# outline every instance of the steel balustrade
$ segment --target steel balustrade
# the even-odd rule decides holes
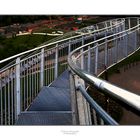
[[[85,81],[85,82],[90,84],[103,93],[116,100],[124,104],[128,107],[134,112],[140,114],[140,96],[116,86],[110,83],[99,78],[97,77],[100,76],[105,71],[105,67],[107,69],[118,63],[131,55],[136,51],[140,49],[140,45],[139,24],[137,26],[139,19],[132,18],[134,20],[131,24],[131,18],[130,18],[128,18],[126,23],[125,24],[126,27],[128,23],[128,28],[123,28],[122,31],[118,32],[114,32],[114,34],[98,39],[97,40],[84,45],[78,48],[71,52],[68,58],[68,63],[71,69],[81,78]],[[78,89],[81,91],[81,94],[88,94],[81,88]],[[83,63],[81,67],[81,59],[82,61],[84,56],[84,65]],[[92,109],[94,109],[93,106]],[[83,50],[85,51],[80,51]]]
[[[127,19],[115,19],[107,21],[94,25],[81,29],[76,32],[69,33],[61,37],[56,38],[51,41],[44,43],[38,47],[33,49],[2,60],[0,60],[0,64],[12,61],[11,63],[4,67],[0,71],[0,96],[1,104],[0,111],[1,125],[7,125],[14,124],[20,112],[25,110],[29,107],[33,100],[37,95],[41,88],[45,85],[49,86],[50,83],[64,71],[67,67],[68,62],[67,61],[68,54],[72,51],[75,50],[69,57],[69,64],[72,69],[78,74],[76,68],[72,68],[75,66],[75,61],[73,64],[73,56],[77,57],[76,64],[80,63],[80,67],[82,61],[82,67],[92,74],[98,74],[104,71],[101,66],[105,63],[99,61],[98,58],[103,56],[99,52],[103,53],[102,49],[104,49],[104,39],[108,45],[112,38],[113,39],[111,43],[116,41],[116,46],[121,42],[117,41],[124,37],[128,36],[129,40],[126,37],[127,43],[132,45],[130,47],[126,47],[127,49],[127,55],[128,55],[137,49],[138,43],[139,42],[135,43],[135,50],[130,49],[134,45],[132,41],[134,39],[133,34],[137,37],[138,31],[135,35],[135,30],[139,31],[139,25],[135,27],[128,31],[124,31],[124,24],[127,30],[127,26],[126,22],[130,22],[130,24],[133,28],[133,23]],[[91,64],[92,60],[94,60],[95,55],[95,65]],[[88,60],[88,66],[85,67],[85,61]],[[110,62],[107,66],[108,67],[114,63]],[[135,19],[139,23],[139,18],[132,18]],[[115,60],[117,61],[121,60],[123,57]],[[107,62],[110,58],[108,54]],[[140,38],[135,37],[136,41]],[[93,68],[90,67],[90,64],[93,65]],[[86,75],[84,80],[88,79]],[[123,31],[122,34],[118,32]],[[87,51],[86,46],[88,49]]]

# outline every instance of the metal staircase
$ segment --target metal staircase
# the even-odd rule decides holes
[[[69,80],[69,75],[67,70],[61,74],[50,86],[51,87],[44,86],[41,90],[37,97],[34,100],[28,109],[20,114],[18,119],[16,123],[16,125],[72,125],[72,120],[71,101],[70,97]]]

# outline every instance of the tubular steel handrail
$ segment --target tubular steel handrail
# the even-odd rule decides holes
[[[94,110],[95,108],[95,110],[99,116],[103,119],[106,124],[113,125],[118,125],[118,123],[111,117],[109,116],[111,115],[109,115],[95,102],[88,94],[84,88],[80,85],[76,88],[81,91],[82,94],[87,101],[91,106]]]
[[[98,77],[99,74],[106,70],[103,69],[100,73],[96,73],[98,69],[98,65],[99,53],[101,56],[105,55],[106,62],[110,60],[108,58],[109,54],[108,53],[112,51],[114,46],[114,48],[119,50],[118,48],[118,44],[121,43],[125,43],[123,47],[125,48],[125,54],[122,55],[122,58],[116,60],[110,64],[103,63],[106,68],[110,67],[120,62],[126,58],[131,55],[136,51],[140,49],[140,44],[138,36],[139,32],[139,17],[138,19],[138,23],[135,27],[130,27],[127,29],[124,28],[124,30],[120,32],[98,39],[97,40],[84,45],[74,50],[69,54],[68,59],[68,63],[72,71],[73,71],[81,78],[86,82],[90,84],[103,93],[116,100],[123,104],[128,108],[139,115],[140,115],[140,96],[135,94],[135,93],[128,91],[99,78]],[[92,74],[88,71],[88,66],[83,67],[83,65],[87,65],[88,62],[90,68],[91,60],[89,60],[93,58],[95,59],[95,66],[96,72]],[[104,51],[101,50],[99,51],[101,45],[104,45]],[[112,43],[112,47],[110,48],[106,47],[107,45],[108,47],[109,43]],[[112,56],[112,60],[116,57]],[[85,64],[82,64],[84,60],[85,62],[86,60]],[[111,55],[115,55],[115,50],[113,54]],[[130,52],[128,54],[128,48]],[[130,44],[126,42],[128,42],[129,40]],[[138,40],[133,40],[133,39],[137,39]],[[102,42],[103,43],[99,43],[97,42]],[[107,49],[109,50],[107,52],[106,48]],[[114,45],[113,43],[117,43]],[[123,42],[120,41],[123,40]],[[88,49],[86,48],[89,47]],[[92,58],[91,56],[92,53]]]
[[[0,60],[0,64],[1,64],[9,60],[19,57],[28,53],[30,53],[34,51],[39,50],[48,46],[49,46],[60,43],[64,41],[66,41],[77,38],[83,36],[83,35],[82,35],[78,35],[74,36],[64,39],[53,42],[46,45],[47,44],[43,45],[42,45],[33,49],[20,53],[11,57],[7,58],[3,60]],[[94,30],[93,32],[89,33],[84,33],[85,36],[86,34],[87,35],[98,32],[102,31],[106,29],[110,29],[110,26],[109,27],[101,28],[103,29]],[[122,24],[124,21],[124,19],[121,20],[123,21],[119,23],[120,24]],[[112,28],[116,26],[117,25],[113,25],[112,27],[111,25]],[[56,48],[54,47],[55,48],[50,48],[52,49]],[[118,25],[118,22],[117,24]]]

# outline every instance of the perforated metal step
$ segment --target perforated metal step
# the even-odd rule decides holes
[[[61,112],[61,111],[56,112],[38,111],[29,111],[25,112],[21,113],[21,114],[15,125],[72,125],[72,117],[71,112]]]
[[[70,96],[69,92],[71,91],[68,89],[59,88],[49,87],[43,87],[39,94],[33,102],[29,108],[28,111],[70,111],[71,109]]]
[[[69,71],[68,70],[64,71],[56,80],[55,78],[55,82],[54,80],[50,86],[51,87],[65,88],[70,88],[69,79]]]

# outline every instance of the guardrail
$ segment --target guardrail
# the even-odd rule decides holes
[[[134,53],[138,50],[140,49],[139,18],[127,18],[129,19],[125,19],[125,26],[122,31],[118,32],[114,30],[113,34],[107,36],[105,33],[105,37],[98,39],[87,44],[83,45],[80,47],[71,52],[68,57],[68,63],[72,71],[73,71],[81,78],[87,83],[93,86],[101,92],[125,105],[125,107],[129,107],[129,109],[136,113],[140,114],[140,96],[116,86],[106,81],[99,78],[97,77],[106,71],[106,69],[107,69],[120,62]],[[95,115],[93,119],[95,120]],[[87,100],[87,104],[89,104],[88,102]],[[102,117],[100,118],[104,120]],[[80,94],[83,94],[83,90],[82,93]]]
[[[77,87],[78,91],[79,89],[81,93],[86,100],[92,108],[93,109],[94,109],[99,116],[101,118],[102,118],[105,123],[105,124],[112,125],[118,125],[118,123],[112,118],[110,117],[112,116],[108,116],[110,115],[106,113],[108,112],[106,112],[92,99],[88,94],[82,85],[80,85]]]
[[[77,49],[77,48],[89,43],[95,40],[101,38],[106,35],[107,36],[111,34],[117,33],[125,29],[124,25],[125,21],[124,19],[114,19],[97,24],[80,30],[81,34],[79,35],[75,32],[70,33],[56,39],[47,44],[47,43],[43,44],[38,47],[33,49],[2,60],[0,60],[0,64],[5,63],[11,62],[0,70],[0,98],[1,102],[0,109],[0,120],[2,125],[7,125],[14,124],[20,112],[25,110],[29,107],[33,100],[37,95],[41,88],[45,85],[49,86],[49,84],[63,72],[67,67],[67,57],[70,52]],[[75,55],[79,55],[79,52],[76,54]]]

